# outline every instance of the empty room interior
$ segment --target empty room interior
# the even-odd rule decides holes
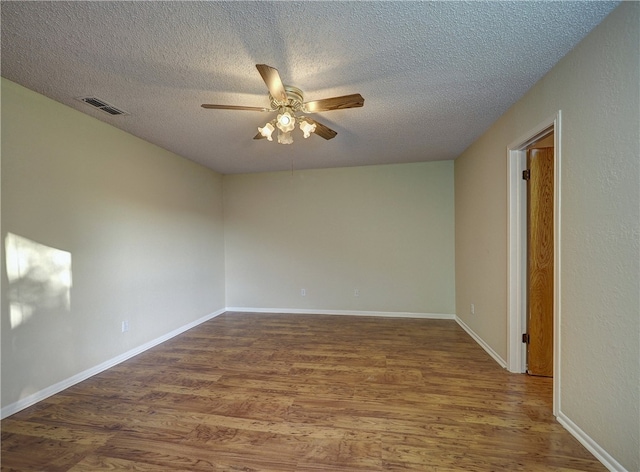
[[[640,2],[31,2],[1,2],[1,364],[2,470],[89,471],[107,470],[324,471],[640,470]]]

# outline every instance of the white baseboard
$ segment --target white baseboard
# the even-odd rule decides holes
[[[488,344],[457,316],[455,316],[455,321],[476,341],[496,362],[502,367],[506,369],[507,365],[506,361],[491,348]]]
[[[184,332],[198,325],[216,317],[225,312],[225,309],[221,309],[176,329],[164,335],[126,352],[118,356],[57,383],[43,389],[4,407],[0,411],[0,419],[3,419],[39,402],[95,375],[123,362]]]
[[[456,316],[452,314],[422,313],[406,312],[359,311],[343,310],[298,309],[284,308],[266,308],[244,307],[228,307],[225,309],[229,312],[256,313],[267,313],[276,314],[280,313],[287,314],[302,314],[335,315],[358,316],[368,316],[387,317],[408,318],[437,319],[443,319],[454,320]]]
[[[557,416],[558,422],[571,434],[610,471],[615,472],[629,472],[620,464],[597,443],[563,413],[559,412]]]

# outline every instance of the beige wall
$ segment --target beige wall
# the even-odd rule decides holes
[[[222,202],[222,176],[6,80],[2,79],[2,351],[2,407],[6,406],[166,334],[224,307],[224,264]],[[129,320],[130,332],[120,333],[122,320]]]
[[[227,306],[279,309],[362,311],[454,314],[454,239],[453,162],[442,162],[224,176]],[[306,288],[307,296],[301,297],[301,288]],[[354,296],[354,289],[359,289],[359,297]]]
[[[507,182],[506,147],[562,109],[561,164],[561,349],[560,414],[571,421],[628,470],[640,470],[640,295],[640,214],[640,154],[639,47],[640,3],[627,1],[617,9],[498,121],[455,162],[456,234],[456,302],[459,316],[496,351],[506,358]],[[469,303],[475,303],[475,315],[469,315]]]

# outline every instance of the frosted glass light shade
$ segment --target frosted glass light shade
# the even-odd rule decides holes
[[[275,128],[272,123],[266,123],[264,127],[260,128],[259,126],[257,131],[269,141],[273,141],[272,134],[275,129]]]
[[[281,144],[291,144],[293,143],[293,139],[290,131],[286,132],[280,131],[278,134],[278,142]]]
[[[314,132],[316,128],[316,124],[314,123],[310,123],[306,120],[302,120],[299,126],[301,130],[302,130],[304,134],[304,138],[308,138],[312,132]]]
[[[286,133],[292,131],[295,127],[295,119],[293,115],[289,111],[285,111],[284,113],[278,114],[277,119],[277,126],[281,131]]]

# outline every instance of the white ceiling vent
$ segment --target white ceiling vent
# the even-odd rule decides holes
[[[130,114],[108,103],[103,100],[96,97],[81,97],[77,99],[91,106],[111,115],[127,115]]]

